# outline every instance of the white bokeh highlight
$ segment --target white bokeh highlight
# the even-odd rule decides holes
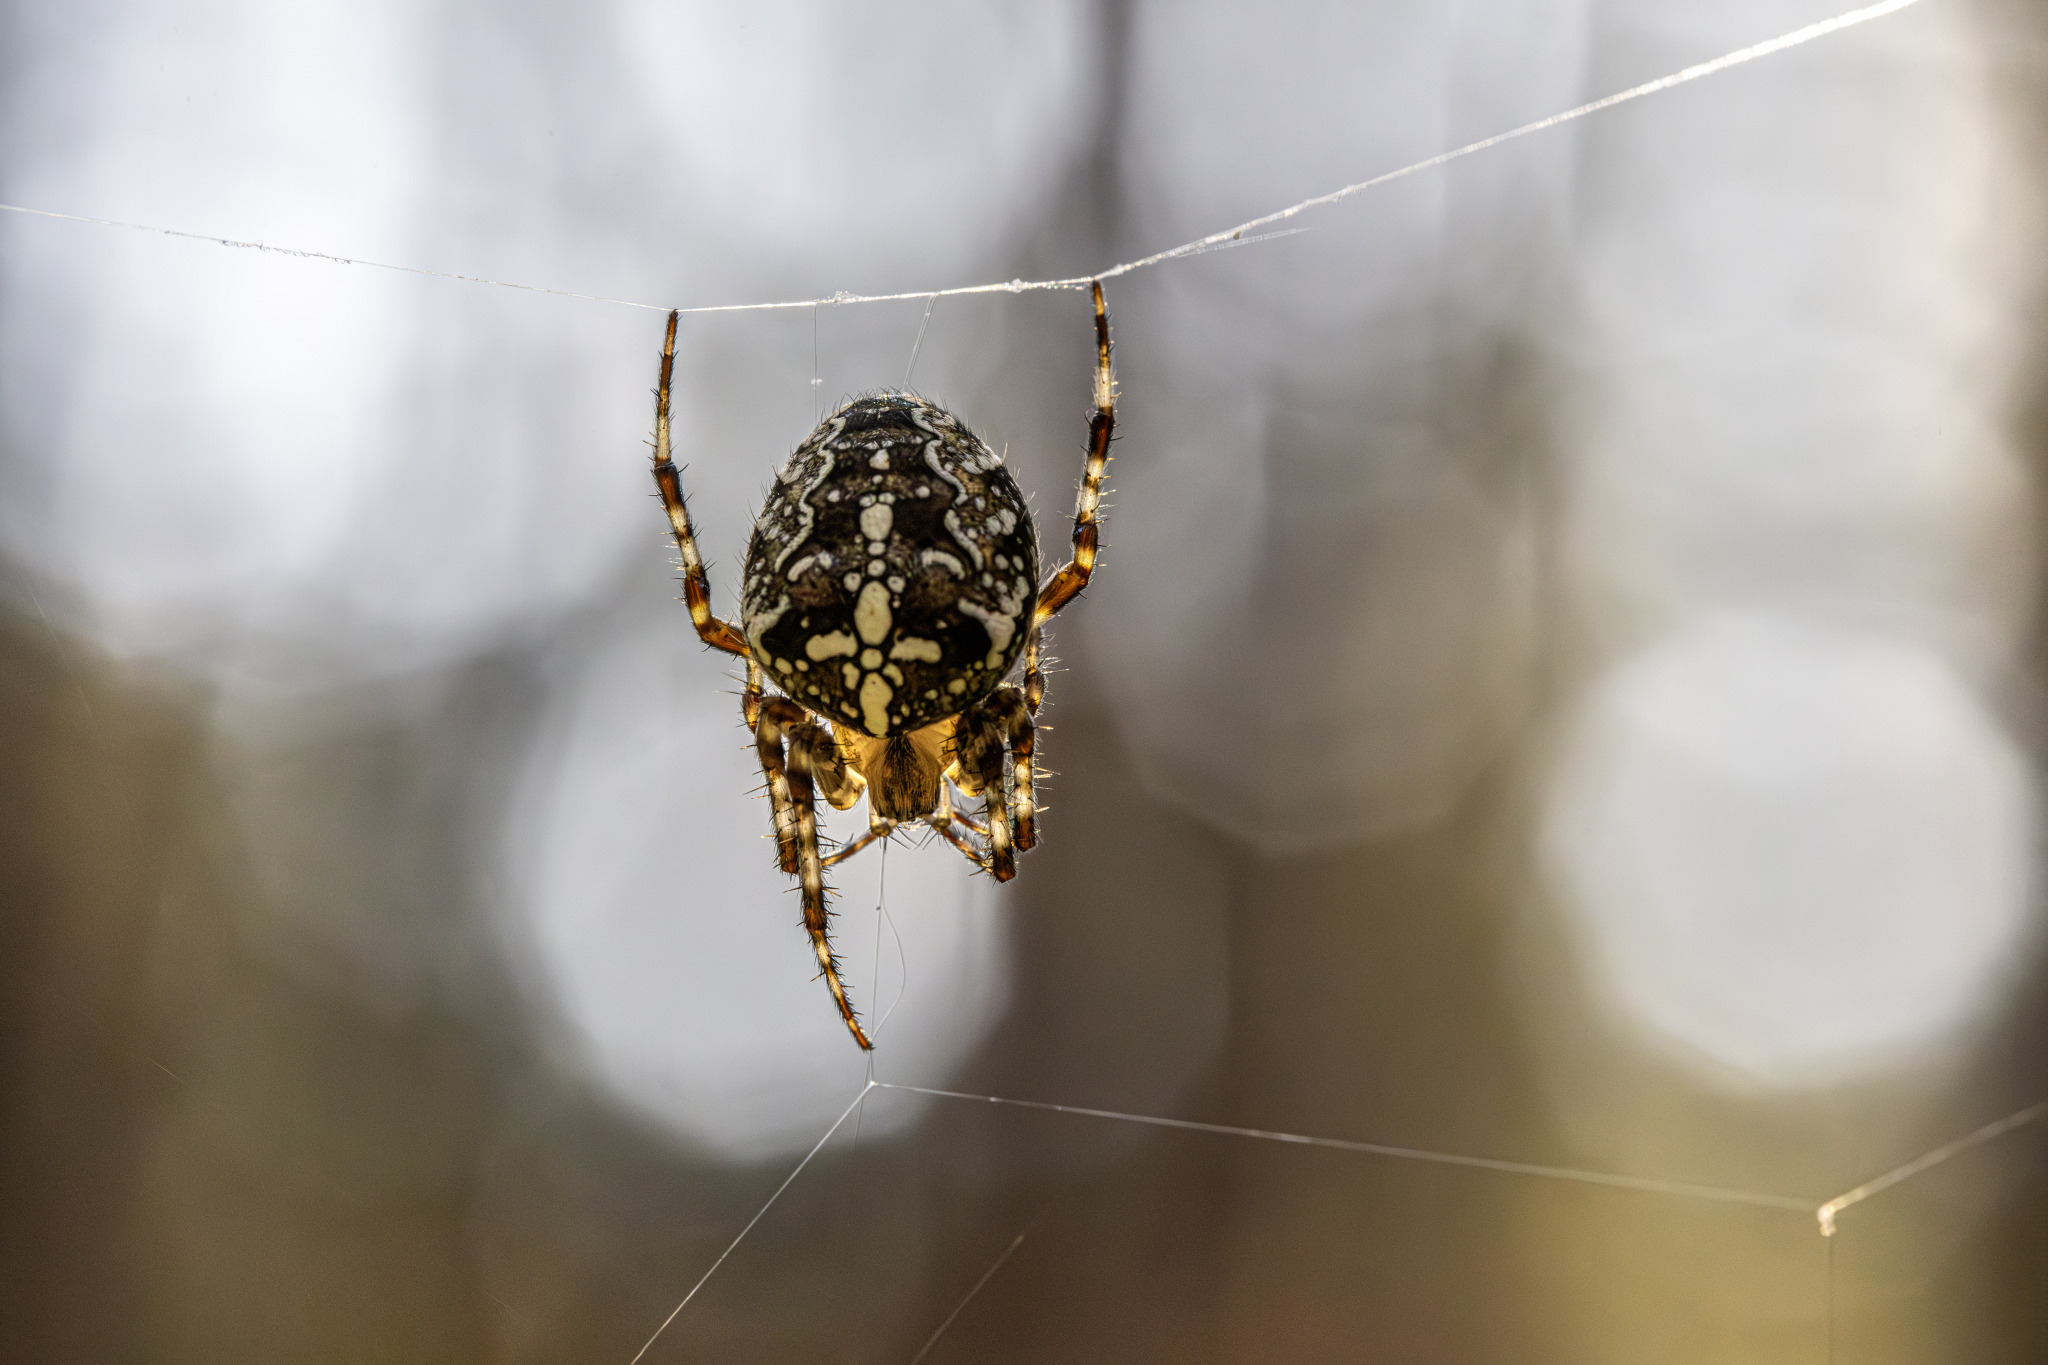
[[[27,454],[39,477],[0,513],[0,541],[87,601],[101,638],[127,648],[160,649],[205,634],[331,560],[391,453],[384,420],[401,358],[389,342],[413,322],[401,297],[350,274],[215,250],[165,254],[157,241],[102,229],[79,229],[29,260],[10,252],[7,344],[24,361],[9,385],[35,389],[46,423]],[[117,216],[143,203],[165,223],[274,240],[341,241],[399,251],[423,176],[423,113],[395,9],[375,4],[268,8],[213,4],[175,21],[144,13],[25,73],[17,99],[31,124],[48,120],[46,154],[16,161],[9,192],[14,201]],[[71,337],[64,371],[42,375],[38,337]],[[82,101],[132,116],[68,123],[63,114]]]
[[[1624,1037],[1651,1036],[1722,1077],[1790,1088],[1897,1072],[1998,1010],[2007,966],[2032,925],[2035,795],[2025,763],[1992,709],[2018,664],[2036,571],[2029,527],[2030,479],[2013,445],[2014,379],[2036,209],[1968,13],[1928,6],[1730,75],[1711,92],[1679,91],[1586,126],[1569,324],[1561,328],[1560,584],[1586,650],[1568,738],[1543,795],[1543,851],[1552,894]],[[1641,2],[1606,16],[1605,62],[1676,66],[1771,31],[1782,8],[1758,2],[1684,11]]]
[[[1689,629],[1624,664],[1590,693],[1556,780],[1543,839],[1547,865],[1607,995],[1684,1050],[1755,1081],[1777,1085],[1818,1084],[1885,1064],[1979,1016],[2029,929],[2034,792],[2020,754],[1953,672],[1931,651],[1890,638],[1761,617],[1727,615]]]

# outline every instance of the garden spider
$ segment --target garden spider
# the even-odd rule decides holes
[[[668,315],[657,396],[653,474],[681,555],[685,600],[702,641],[746,660],[742,707],[766,777],[780,867],[800,880],[805,926],[832,998],[860,1048],[873,1047],[847,997],[831,948],[825,870],[905,825],[927,825],[1000,882],[1015,875],[1015,853],[1035,845],[1034,717],[1044,699],[1040,628],[1087,586],[1098,554],[1098,503],[1115,420],[1108,317],[1099,282],[1093,285],[1096,362],[1088,450],[1075,513],[1073,557],[1040,587],[1036,526],[1013,477],[989,447],[948,412],[907,392],[884,392],[844,404],[802,442],[779,474],[754,527],[747,555],[739,628],[711,614],[708,582],[671,455],[669,410],[678,313]],[[821,855],[814,797],[848,810],[867,792],[870,830],[830,854]],[[981,822],[954,809],[953,790],[984,802]],[[1022,686],[1004,680],[1021,656]]]

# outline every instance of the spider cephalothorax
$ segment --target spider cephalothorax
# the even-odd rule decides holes
[[[702,640],[747,660],[743,710],[766,775],[780,865],[801,881],[805,925],[830,992],[860,1047],[871,1045],[847,999],[831,949],[824,869],[908,823],[932,828],[1000,881],[1015,875],[1015,853],[1035,844],[1034,724],[1045,687],[1039,665],[1040,627],[1085,588],[1094,567],[1099,531],[1096,512],[1115,418],[1107,316],[1099,284],[1093,290],[1096,339],[1095,409],[1075,520],[1073,559],[1040,587],[1036,528],[1015,481],[989,447],[944,409],[908,393],[885,393],[848,403],[819,426],[787,461],[757,521],[749,547],[739,628],[717,618],[670,452],[669,405],[677,315],[669,316],[658,391],[654,475],[683,559],[685,599]],[[847,809],[868,795],[870,832],[828,855],[820,852],[814,799]],[[954,790],[983,802],[980,822],[953,809]],[[1021,658],[1021,683],[1004,681]]]

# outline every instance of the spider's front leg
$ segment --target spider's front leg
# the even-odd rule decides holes
[[[654,480],[671,525],[684,568],[684,596],[696,630],[707,645],[741,656],[750,655],[743,636],[737,628],[711,614],[708,581],[680,485],[679,475],[671,459],[670,398],[678,313],[672,310],[668,318],[659,376],[653,466]]]
[[[1034,628],[1048,621],[1088,585],[1096,561],[1099,545],[1098,507],[1115,423],[1115,383],[1111,360],[1109,323],[1099,280],[1093,287],[1097,359],[1094,381],[1095,410],[1091,419],[1088,452],[1076,505],[1072,559],[1048,581],[1040,594],[1031,624]]]
[[[773,696],[761,701],[757,745],[773,793],[778,779],[786,785],[795,867],[784,866],[799,877],[804,919],[823,976],[846,1025],[862,1050],[873,1047],[857,1018],[841,980],[829,937],[829,908],[816,820],[815,795],[821,778],[828,792],[840,788],[846,779],[829,734],[794,701]],[[783,832],[778,824],[778,844]]]

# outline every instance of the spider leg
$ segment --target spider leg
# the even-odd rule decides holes
[[[821,727],[805,718],[791,724],[791,712],[802,718],[802,709],[785,698],[772,698],[763,705],[763,726],[776,725],[778,736],[787,731],[788,755],[784,772],[790,795],[804,919],[821,972],[837,1007],[857,1044],[865,1051],[873,1047],[858,1020],[845,991],[831,945],[828,896],[823,877],[825,861],[820,855],[813,778],[820,749],[829,749],[831,741]]]
[[[822,865],[828,868],[855,855],[876,841],[886,837],[894,829],[893,825],[886,827],[876,826],[831,854],[822,858]]]
[[[988,835],[985,826],[953,807],[953,784],[968,784],[970,780],[959,766],[955,752],[951,763],[944,773],[940,786],[938,804],[929,819],[943,825],[957,824],[984,838]]]
[[[1028,634],[1024,656],[1024,698],[1031,714],[1035,716],[1043,701],[1045,684],[1042,668],[1042,639],[1040,627],[1034,622]]]
[[[1098,505],[1114,427],[1115,383],[1112,369],[1109,325],[1099,280],[1093,287],[1097,358],[1094,386],[1095,411],[1091,419],[1088,453],[1076,506],[1072,560],[1053,575],[1040,594],[1032,621],[1034,628],[1050,619],[1087,586],[1096,560],[1099,543]]]
[[[786,873],[797,874],[800,866],[797,825],[789,766],[785,757],[785,730],[803,724],[808,716],[797,703],[781,697],[762,698],[758,692],[750,691],[743,709],[753,711],[757,753],[767,782],[780,869]],[[759,671],[749,659],[750,685]],[[808,793],[810,784],[806,773],[805,789]]]
[[[925,822],[980,869],[985,865],[983,854],[972,841],[953,830],[953,821],[962,819],[956,815],[952,820],[944,820],[934,815]]]
[[[653,477],[668,516],[684,569],[684,596],[696,630],[706,645],[745,657],[750,651],[739,629],[711,614],[708,581],[680,485],[679,475],[671,459],[670,396],[678,315],[672,311],[668,319],[659,376],[657,399]]]
[[[744,724],[750,733],[758,727],[760,708],[765,692],[765,675],[755,660],[750,655],[745,658],[746,683],[741,695]]]
[[[847,760],[846,752],[839,746],[834,735],[821,725],[811,721],[806,733],[811,748],[814,780],[818,791],[835,809],[848,810],[859,801],[867,786],[865,778]]]
[[[984,704],[998,724],[1010,756],[1014,810],[1015,842],[1018,851],[1030,850],[1035,844],[1034,754],[1035,732],[1027,691],[1012,685],[1003,685]]]
[[[1004,729],[998,708],[985,701],[963,714],[955,734],[964,791],[983,797],[989,847],[983,866],[999,881],[1007,881],[1016,875],[1009,804],[1006,789]]]
[[[988,831],[985,826],[953,808],[951,782],[967,780],[956,762],[948,770],[947,777],[941,781],[938,806],[923,822],[943,837],[979,869],[986,869],[986,858],[981,845],[957,831],[955,825],[985,839]]]

